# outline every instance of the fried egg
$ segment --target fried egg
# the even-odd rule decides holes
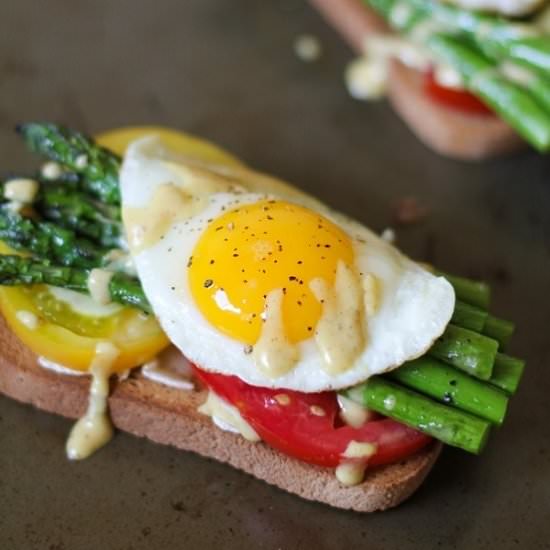
[[[313,392],[348,387],[424,354],[445,329],[454,311],[455,295],[447,280],[432,275],[359,223],[333,211],[314,198],[281,181],[239,165],[218,165],[172,151],[155,135],[135,140],[127,149],[120,176],[125,229],[140,281],[155,313],[168,337],[189,360],[206,370],[236,376],[253,385]]]

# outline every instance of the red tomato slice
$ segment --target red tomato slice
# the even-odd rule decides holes
[[[237,408],[242,416],[254,429],[265,442],[284,453],[307,462],[327,467],[335,467],[342,462],[342,456],[351,441],[375,443],[378,451],[369,460],[369,465],[380,465],[399,461],[416,452],[430,442],[431,438],[413,429],[387,418],[383,418],[367,422],[360,428],[355,428],[345,425],[339,425],[338,414],[339,410],[335,392],[328,392],[312,394],[288,390],[262,388],[249,385],[236,377],[206,372],[195,367],[195,372],[200,380],[215,393]]]
[[[494,112],[488,106],[475,96],[467,91],[457,90],[439,85],[435,79],[432,71],[429,71],[425,77],[424,89],[428,96],[437,102],[464,112],[473,114],[490,115],[495,116]]]

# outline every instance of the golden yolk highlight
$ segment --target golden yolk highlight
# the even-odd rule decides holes
[[[286,336],[293,344],[311,337],[322,312],[322,307],[309,288],[310,280],[321,277],[332,287],[338,262],[342,261],[347,265],[353,265],[353,251],[350,239],[338,226],[312,210],[286,202],[265,200],[254,204],[240,206],[212,221],[202,234],[189,261],[188,272],[191,291],[197,306],[206,319],[219,330],[233,338],[250,345],[255,344],[260,335],[266,295],[273,290],[282,288],[284,295],[282,307],[283,323]]]

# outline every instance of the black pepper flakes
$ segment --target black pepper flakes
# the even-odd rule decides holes
[[[206,279],[204,282],[204,288],[210,288],[214,283],[212,279]]]
[[[248,355],[252,353],[253,351],[253,346],[251,345],[247,345],[243,347],[244,354]]]

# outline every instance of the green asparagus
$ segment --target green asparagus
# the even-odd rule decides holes
[[[446,443],[477,454],[483,449],[490,431],[490,423],[467,413],[436,402],[411,390],[402,387],[381,377],[373,377],[363,384],[348,391],[347,396],[359,402],[368,408],[417,429]]]
[[[506,346],[509,340],[513,334],[516,326],[510,321],[498,318],[489,314],[482,330],[483,334],[498,341],[501,348]]]
[[[82,193],[74,192],[68,193],[62,188],[46,186],[41,192],[36,202],[35,206],[44,217],[94,240],[104,247],[116,248],[120,247],[123,233],[122,224],[115,219],[121,215],[118,208],[110,205],[98,204]]]
[[[482,309],[488,309],[490,302],[490,287],[486,283],[462,277],[456,276],[441,272],[436,271],[437,274],[446,278],[454,288],[457,299]]]
[[[20,125],[17,129],[31,150],[61,164],[71,170],[81,175],[83,189],[100,198],[104,203],[116,205],[120,203],[120,194],[118,176],[121,160],[117,155],[99,146],[90,138],[61,126],[48,123],[27,123]]]
[[[550,150],[550,112],[545,111],[524,88],[511,82],[504,77],[502,73],[495,69],[494,64],[471,46],[457,38],[441,34],[435,34],[429,38],[427,44],[437,57],[454,67],[465,79],[466,88],[491,106],[504,120],[508,122],[527,140],[540,150],[544,152]]]
[[[28,251],[40,258],[50,258],[62,265],[86,268],[97,267],[101,264],[105,255],[108,251],[97,246],[90,241],[78,238],[71,230],[65,229],[53,223],[32,220],[5,209],[0,209],[0,239],[16,250]]]
[[[492,339],[475,332],[449,324],[445,332],[433,345],[429,351],[430,355],[472,375],[483,380],[490,379],[498,348],[498,342]]]
[[[505,391],[508,394],[514,394],[517,390],[525,365],[525,361],[514,357],[499,353],[496,358],[492,376],[489,382]]]
[[[482,309],[460,301],[456,301],[455,308],[451,322],[458,326],[478,332],[482,331],[489,313]]]
[[[29,258],[13,255],[0,255],[0,285],[9,285],[48,284],[54,286],[62,287],[88,294],[88,281],[90,270],[51,264],[47,261],[40,261]],[[115,273],[109,283],[109,291],[112,301],[125,305],[133,306],[148,313],[153,312],[138,281],[122,273]]]
[[[506,413],[508,399],[504,393],[493,386],[476,379],[454,368],[429,357],[423,357],[410,362],[391,372],[387,376],[405,386],[436,399],[436,400],[465,411],[498,425],[502,424]]]

